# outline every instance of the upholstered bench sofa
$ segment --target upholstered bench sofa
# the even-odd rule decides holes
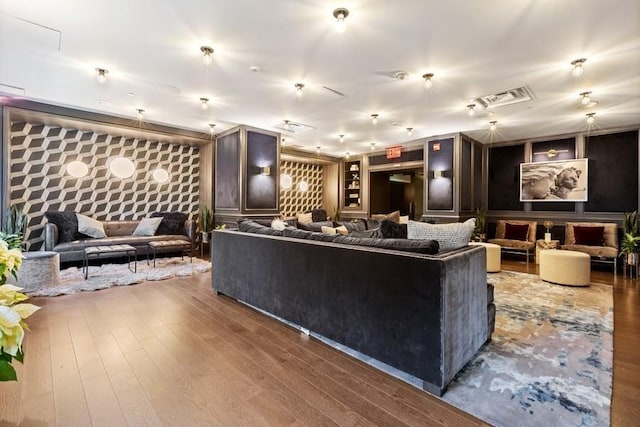
[[[67,262],[80,261],[84,259],[84,249],[92,246],[115,245],[127,244],[135,247],[138,255],[147,255],[148,250],[148,243],[155,241],[183,241],[191,245],[192,249],[195,241],[196,227],[195,221],[187,219],[187,214],[176,215],[175,213],[168,214],[162,218],[157,230],[154,235],[132,235],[140,224],[142,220],[117,220],[99,221],[104,231],[105,237],[96,238],[82,233],[78,227],[78,221],[73,222],[75,212],[61,212],[51,213],[47,212],[48,221],[45,225],[43,250],[58,252],[60,256],[60,262]]]
[[[495,312],[488,300],[485,249],[469,245],[459,249],[438,253],[433,241],[361,238],[310,232],[289,227],[281,231],[256,224],[239,223],[239,230],[222,230],[213,232],[212,263],[212,287],[217,293],[226,295],[373,358],[419,379],[424,389],[440,396],[455,375],[490,337]]]

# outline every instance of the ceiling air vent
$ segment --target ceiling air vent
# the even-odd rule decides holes
[[[517,103],[525,102],[533,100],[534,96],[530,88],[525,86],[512,89],[495,94],[487,95],[471,99],[470,102],[475,104],[482,109],[500,107]]]
[[[277,124],[273,127],[293,134],[299,134],[315,129],[314,127],[307,125],[288,120]]]

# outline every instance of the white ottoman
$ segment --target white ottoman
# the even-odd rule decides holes
[[[487,266],[487,272],[499,272],[501,269],[501,247],[496,244],[480,242],[472,242],[468,245],[484,246],[486,250]]]
[[[550,282],[558,284],[574,286],[589,286],[590,282],[590,265],[591,260],[589,255],[585,253],[574,251],[549,249],[540,251],[540,259],[539,274],[541,279]]]
[[[23,288],[23,292],[32,292],[44,287],[54,287],[60,284],[60,267],[59,253],[48,251],[23,252],[24,259],[17,273],[17,285]]]

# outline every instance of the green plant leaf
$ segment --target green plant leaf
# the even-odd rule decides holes
[[[17,375],[15,370],[11,364],[5,360],[0,360],[0,381],[17,381]]]

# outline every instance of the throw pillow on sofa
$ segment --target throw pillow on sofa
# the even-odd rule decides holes
[[[75,212],[57,211],[50,211],[45,213],[45,216],[50,223],[56,225],[58,232],[58,243],[63,243],[78,240],[83,237],[78,230],[78,221]]]
[[[299,213],[296,215],[298,224],[309,224],[313,222],[312,215],[311,211],[308,213]]]
[[[102,222],[81,214],[76,214],[78,225],[78,231],[88,236],[96,238],[103,238],[107,237],[105,232],[104,227]]]
[[[382,221],[386,219],[389,219],[397,223],[399,223],[400,219],[400,211],[398,210],[387,214],[375,214],[371,215],[371,218],[378,221]]]
[[[475,225],[475,218],[471,218],[463,223],[433,224],[418,222],[410,220],[407,228],[408,234],[408,239],[429,239],[438,241],[440,251],[447,251],[467,246],[471,239]]]
[[[132,234],[132,236],[154,236],[156,233],[163,219],[162,217],[151,217],[142,219]]]
[[[162,217],[162,220],[156,232],[159,235],[185,235],[185,223],[188,218],[188,214],[180,212],[155,212],[149,216],[152,218]]]

